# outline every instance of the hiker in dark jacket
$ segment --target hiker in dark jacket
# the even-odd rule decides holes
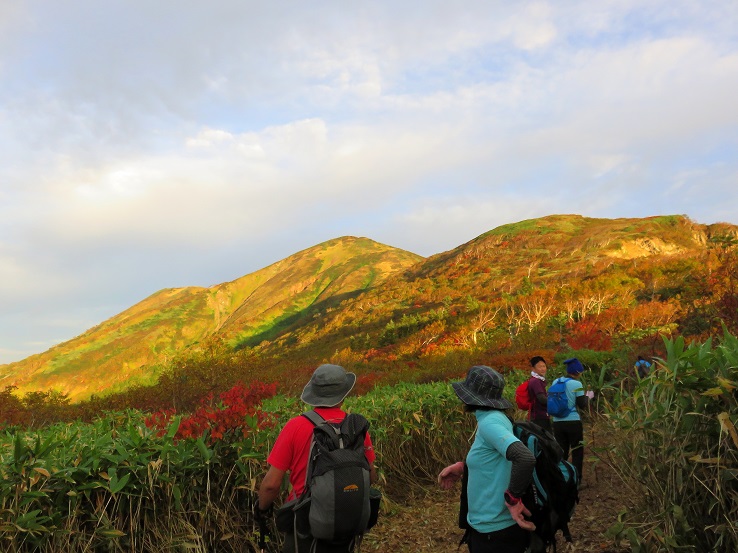
[[[547,400],[546,381],[547,365],[543,357],[539,356],[534,356],[530,361],[532,369],[528,387],[528,392],[531,404],[531,408],[529,412],[529,419],[540,427],[550,431],[552,430],[550,419],[547,410]]]
[[[285,474],[289,472],[289,481],[292,489],[287,499],[299,498],[305,489],[306,475],[314,425],[305,417],[300,415],[287,422],[279,434],[267,459],[269,468],[259,488],[256,517],[264,517],[270,514],[273,503],[279,495]],[[356,381],[356,374],[347,372],[339,365],[323,364],[316,369],[301,395],[302,401],[311,406],[326,421],[341,422],[347,415],[341,408],[344,399],[352,389]],[[295,539],[295,534],[286,533],[282,553],[347,553],[353,550],[355,543],[335,544],[326,543],[319,540],[314,544],[312,537]],[[374,465],[375,455],[370,437],[367,432],[364,444],[365,455],[370,467],[370,483],[376,482],[377,477]]]
[[[531,481],[535,463],[534,455],[513,433],[512,422],[504,411],[514,406],[502,396],[504,378],[492,368],[485,366],[474,366],[469,370],[465,381],[451,384],[468,412],[473,412],[478,423],[475,440],[467,456],[468,484],[467,488],[468,508],[467,519],[470,529],[467,542],[471,553],[523,553],[529,545],[530,533],[536,526],[524,518],[532,513],[523,505],[521,498]],[[465,463],[461,461],[443,469],[437,479],[442,488],[449,489],[464,475]]]

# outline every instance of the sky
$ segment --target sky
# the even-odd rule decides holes
[[[163,288],[214,285],[246,275],[311,246],[339,236],[362,236],[425,256],[450,250],[499,225],[562,212],[607,218],[683,214],[700,223],[738,222],[738,13],[734,0],[461,1],[413,0],[402,1],[100,0],[0,0],[0,364],[16,361],[74,337]]]

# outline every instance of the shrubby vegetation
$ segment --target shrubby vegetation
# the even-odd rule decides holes
[[[237,537],[230,530],[238,529],[240,534],[251,525],[248,507],[255,480],[262,471],[261,460],[273,434],[273,425],[268,415],[255,410],[255,403],[243,410],[244,403],[240,397],[234,404],[226,402],[216,409],[209,408],[184,418],[176,417],[164,427],[157,427],[158,416],[146,417],[135,411],[111,413],[91,424],[78,423],[54,425],[38,431],[8,430],[0,440],[0,549],[11,552],[147,551],[161,551],[182,548],[204,551],[225,550],[221,544]],[[239,421],[233,417],[235,410],[241,413]]]
[[[608,453],[610,461],[638,501],[638,511],[624,514],[611,530],[613,535],[629,538],[634,552],[659,551],[738,551],[738,390],[738,338],[726,332],[721,342],[716,347],[711,340],[686,346],[682,337],[666,341],[667,355],[650,376],[640,381],[631,392],[619,386],[604,413],[613,433],[612,450]]]
[[[135,411],[111,413],[93,423],[57,424],[37,431],[9,430],[0,438],[0,549],[13,552],[148,551],[192,550],[197,551],[243,551],[244,542],[255,548],[255,528],[251,513],[256,486],[265,469],[264,461],[280,425],[306,407],[296,399],[282,396],[269,397],[270,386],[243,387],[204,405],[191,415],[180,416],[169,411],[144,415]],[[391,501],[432,483],[440,467],[464,454],[472,429],[448,383],[387,386],[347,401],[346,408],[364,413],[371,422],[385,493]],[[242,413],[238,423],[234,413]]]
[[[145,414],[136,411],[112,412],[94,422],[58,424],[37,430],[7,429],[0,439],[0,549],[13,552],[148,551],[190,550],[195,551],[242,551],[245,543],[255,550],[256,534],[251,508],[266,456],[280,426],[306,407],[294,396],[274,395],[273,385],[239,386],[217,397],[209,397],[191,413],[181,414],[168,410]],[[680,551],[736,550],[738,543],[738,341],[728,331],[716,346],[712,341],[686,346],[682,338],[665,341],[666,354],[646,380],[614,376],[608,356],[586,351],[571,352],[594,365],[584,376],[584,384],[597,390],[596,426],[611,433],[608,450],[596,452],[617,470],[633,497],[641,499],[636,510],[624,513],[611,529],[613,538],[630,540],[634,551]],[[348,397],[345,407],[370,419],[380,471],[380,483],[390,503],[432,486],[439,468],[462,457],[469,448],[474,418],[465,413],[447,381],[377,386],[363,395]],[[524,371],[508,371],[506,393],[511,401],[516,385],[526,377]]]

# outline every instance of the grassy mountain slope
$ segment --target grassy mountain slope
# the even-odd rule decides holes
[[[553,215],[498,227],[452,250],[432,256],[387,280],[384,284],[345,303],[340,310],[326,315],[320,322],[297,329],[291,341],[299,343],[300,355],[308,358],[344,348],[364,349],[391,346],[400,354],[422,355],[420,345],[430,342],[476,340],[475,329],[534,327],[532,310],[539,309],[548,317],[558,315],[568,297],[584,305],[588,295],[600,311],[608,306],[633,306],[648,287],[653,298],[665,300],[679,293],[693,266],[704,256],[709,239],[718,234],[738,235],[738,227],[726,224],[700,225],[683,216],[666,216],[637,219],[600,219],[571,215]],[[498,313],[487,325],[482,322],[485,311]],[[272,353],[284,346],[283,340],[272,344]],[[586,316],[586,307],[577,307],[579,318]],[[364,342],[357,348],[356,335],[366,336]]]
[[[275,335],[278,331],[312,316],[315,309],[328,307],[380,283],[390,275],[422,260],[420,256],[363,238],[345,237],[326,242],[300,252],[256,272],[232,281],[207,288],[195,287],[162,290],[77,337],[42,353],[0,368],[0,387],[13,383],[22,391],[55,389],[77,399],[134,383],[153,382],[158,368],[184,351],[214,339],[237,348],[258,343]]]

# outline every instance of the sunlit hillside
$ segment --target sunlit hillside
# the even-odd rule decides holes
[[[119,390],[135,383],[152,383],[160,368],[182,353],[212,341],[224,342],[234,349],[257,344],[294,324],[382,282],[389,276],[423,259],[415,254],[380,244],[365,238],[345,237],[326,242],[300,252],[258,271],[235,280],[207,288],[191,287],[162,290],[79,336],[38,355],[0,367],[0,387],[16,385],[19,392],[55,389],[77,399],[115,389]]]
[[[499,349],[509,345],[524,350],[527,341],[536,348],[572,346],[593,323],[606,346],[616,339],[630,339],[672,331],[681,322],[688,326],[681,329],[694,331],[725,314],[710,312],[712,293],[719,294],[730,283],[707,278],[708,260],[722,254],[721,238],[736,240],[738,227],[726,224],[700,225],[681,215],[634,219],[596,219],[573,215],[555,215],[498,227],[450,251],[434,255],[350,301],[317,323],[297,330],[290,340],[301,345],[306,356],[330,337],[331,348],[366,352],[380,357],[423,358],[449,350]],[[276,341],[268,351],[283,347],[285,341]],[[598,344],[581,343],[588,348]]]
[[[338,362],[370,377],[361,386],[407,379],[432,379],[460,373],[468,362],[493,363],[502,368],[523,367],[531,350],[552,354],[576,349],[613,353],[624,366],[637,353],[659,354],[663,336],[679,334],[700,340],[721,333],[723,324],[735,333],[738,321],[738,227],[726,224],[701,225],[681,215],[632,219],[596,219],[573,215],[555,215],[501,226],[453,249],[427,258],[361,238],[341,238],[315,246],[242,278],[212,287],[162,290],[78,337],[48,351],[0,369],[0,389],[14,384],[18,395],[34,390],[57,390],[76,400],[158,383],[158,391],[118,398],[116,405],[195,401],[204,389],[214,393],[241,380],[277,381],[285,391],[303,385],[304,373],[323,361]]]

